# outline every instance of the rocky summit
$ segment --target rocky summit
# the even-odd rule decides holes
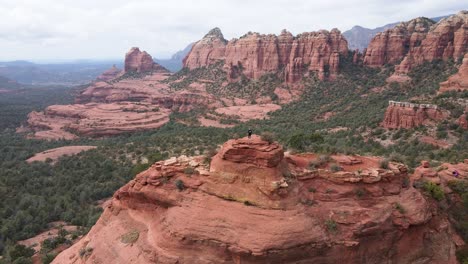
[[[225,143],[208,165],[201,156],[192,157],[182,156],[154,163],[149,169],[141,173],[115,193],[111,202],[90,232],[76,244],[58,255],[52,263],[340,263],[456,263],[455,254],[456,241],[460,240],[439,208],[406,182],[408,171],[404,165],[391,162],[386,169],[379,168],[380,157],[372,157],[339,155],[324,157],[309,153],[295,155],[284,153],[281,146],[275,142],[270,143],[257,136],[250,138],[233,139]],[[313,169],[309,163],[317,164]]]
[[[145,51],[140,51],[138,47],[133,47],[126,53],[125,60],[125,72],[139,72],[137,73],[153,71],[168,72],[165,68],[154,62],[152,57]]]

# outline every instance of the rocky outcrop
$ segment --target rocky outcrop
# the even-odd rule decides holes
[[[465,113],[458,118],[458,122],[459,126],[463,128],[464,129],[468,129],[468,114],[466,113]]]
[[[395,68],[396,74],[406,74],[415,66],[419,65],[426,61],[432,61],[438,59],[446,60],[451,58],[456,60],[467,52],[468,48],[468,11],[462,11],[454,15],[445,18],[434,24],[432,20],[425,18],[419,18],[400,24],[393,28],[377,34],[372,40],[367,49],[364,59],[364,64],[373,67],[379,67],[388,64],[398,64]]]
[[[427,61],[432,61],[438,59],[446,60],[451,58],[455,60],[464,56],[468,49],[468,11],[460,11],[459,13],[441,20],[430,29],[425,38],[421,41],[421,45],[409,50],[408,57],[410,57],[413,62],[409,68]],[[409,69],[402,69],[396,68],[396,70],[406,73]]]
[[[397,25],[393,28],[385,30],[384,32],[377,33],[368,46],[364,56],[364,64],[371,67],[379,67],[388,64],[395,64],[401,61],[407,54],[409,50],[419,46],[429,30],[434,23],[432,20],[421,17]]]
[[[313,154],[299,156],[289,155],[282,159],[281,148],[276,142],[270,144],[255,136],[250,139],[245,138],[229,141],[213,159],[209,170],[202,162],[203,157],[174,157],[168,160],[157,162],[115,193],[111,202],[90,232],[76,244],[58,255],[52,263],[341,263],[456,263],[454,233],[447,219],[438,213],[436,207],[414,188],[401,186],[406,174],[406,166],[390,162],[389,169],[378,169],[379,158],[353,157],[348,160],[363,160],[343,167],[341,172],[333,172],[325,167],[317,170],[310,170],[305,166],[314,158]]]
[[[347,41],[336,28],[329,32],[324,30],[316,32],[304,33],[295,37],[284,29],[279,36],[273,35],[265,35],[250,32],[239,39],[234,39],[228,42],[223,37],[220,30],[216,28],[211,31],[201,40],[195,43],[191,51],[184,60],[184,67],[192,69],[206,66],[224,60],[224,68],[230,80],[237,80],[242,73],[248,78],[259,79],[263,74],[283,72],[286,82],[295,82],[301,79],[303,75],[310,71],[316,72],[320,79],[332,78],[338,73],[339,61],[339,55],[347,55]]]
[[[97,103],[66,105],[53,105],[48,107],[42,112],[31,112],[28,116],[28,122],[29,126],[34,132],[33,137],[40,139],[74,139],[78,136],[96,137],[103,136],[110,136],[128,132],[132,132],[153,129],[160,127],[169,121],[170,110],[162,108],[160,109],[155,106],[150,104],[125,102],[103,104]]]
[[[218,154],[219,158],[223,160],[240,163],[249,163],[254,164],[258,166],[271,167],[276,167],[283,158],[283,150],[281,146],[277,143],[270,143],[260,140],[258,136],[254,136],[250,139],[231,140],[225,143],[224,147]]]
[[[429,124],[433,122],[441,121],[449,116],[447,112],[440,110],[437,106],[433,105],[421,104],[417,104],[402,102],[398,102],[390,101],[384,116],[384,119],[381,125],[386,128],[412,128],[423,125]]]
[[[152,57],[145,51],[142,52],[138,47],[133,47],[126,53],[125,58],[125,72],[135,72],[139,73],[155,71],[156,72],[169,72],[165,68],[158,64],[154,62]]]
[[[96,81],[102,81],[106,82],[116,78],[122,74],[123,72],[114,65],[112,67],[104,72],[96,78]]]
[[[225,50],[227,42],[224,38],[222,33],[219,28],[214,28],[207,33],[201,40],[197,42],[193,45],[191,50],[188,54],[183,60],[183,66],[192,69],[206,66],[215,63],[220,60],[224,59]]]
[[[468,52],[464,57],[461,65],[457,73],[449,77],[447,81],[440,83],[440,87],[439,92],[454,91],[461,91],[468,90]]]

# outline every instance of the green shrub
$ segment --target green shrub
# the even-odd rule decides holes
[[[139,236],[139,232],[137,230],[133,230],[121,236],[121,242],[125,244],[132,244],[136,242],[138,240]]]
[[[179,191],[183,191],[185,189],[185,185],[183,181],[179,179],[178,178],[175,182],[175,185]]]
[[[79,250],[79,254],[80,258],[86,258],[92,254],[93,250],[93,248],[89,247],[84,247]]]
[[[338,224],[333,219],[329,219],[327,220],[326,220],[325,224],[328,231],[332,233],[336,233],[338,229]]]
[[[461,264],[465,264],[468,263],[468,245],[465,245],[461,247],[456,251],[456,256],[458,260]]]
[[[337,172],[342,170],[342,167],[335,163],[334,163],[330,165],[330,170],[333,172]]]
[[[432,182],[424,182],[423,187],[424,190],[432,197],[438,201],[440,201],[444,199],[445,197],[443,190],[440,186]]]
[[[379,167],[383,169],[388,169],[389,167],[389,163],[388,159],[384,159],[379,162]]]
[[[406,212],[406,211],[403,206],[399,203],[395,203],[394,206],[395,209],[398,210],[401,214],[405,214]]]
[[[261,138],[263,141],[267,141],[270,144],[274,142],[275,141],[274,136],[271,132],[262,132],[261,134]]]
[[[184,173],[188,175],[191,175],[195,173],[195,169],[191,167],[187,167],[184,169]]]
[[[356,188],[354,191],[355,195],[359,198],[361,198],[365,196],[367,192],[364,188]]]

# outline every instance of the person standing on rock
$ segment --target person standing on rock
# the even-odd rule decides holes
[[[250,129],[248,131],[248,138],[250,139],[253,131]]]
[[[459,177],[459,172],[456,170],[455,169],[452,173],[453,176],[457,178]]]

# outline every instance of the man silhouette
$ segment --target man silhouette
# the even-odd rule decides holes
[[[250,128],[248,131],[248,138],[250,139],[252,134],[252,130]]]

